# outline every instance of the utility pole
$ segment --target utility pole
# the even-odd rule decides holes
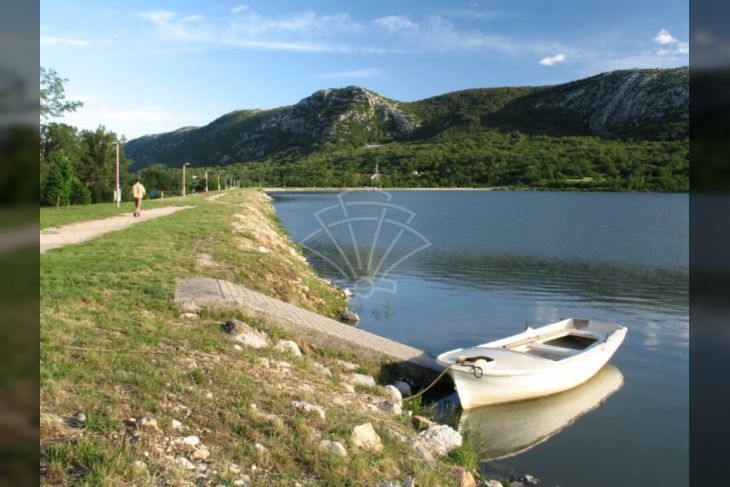
[[[115,146],[116,150],[116,166],[115,189],[115,197],[116,205],[119,209],[121,200],[120,187],[119,161],[119,141],[114,141]]]
[[[208,191],[208,172],[206,169],[205,174],[205,192],[207,195]]]
[[[186,177],[185,168],[190,165],[190,162],[187,162],[183,164],[182,171],[182,192],[181,192],[183,197],[186,196]]]

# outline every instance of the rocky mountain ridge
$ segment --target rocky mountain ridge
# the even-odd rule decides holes
[[[642,69],[615,71],[560,85],[539,87],[495,88],[476,89],[450,93],[414,102],[398,102],[357,86],[320,90],[293,105],[269,110],[242,110],[229,113],[203,127],[186,127],[172,132],[141,137],[128,142],[125,153],[135,161],[134,170],[155,163],[175,166],[188,161],[195,165],[219,165],[258,160],[296,153],[306,154],[325,149],[329,145],[360,147],[397,141],[420,141],[442,135],[452,128],[474,131],[514,131],[535,134],[564,135],[592,135],[601,137],[657,140],[686,137],[688,122],[688,67],[669,69]]]

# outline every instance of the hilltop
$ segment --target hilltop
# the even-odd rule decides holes
[[[496,167],[502,164],[511,172],[520,172],[499,148],[510,148],[510,155],[533,167],[531,179],[522,183],[555,182],[557,175],[565,179],[616,180],[610,183],[618,189],[642,189],[647,175],[658,177],[663,167],[670,172],[662,176],[669,187],[644,189],[682,190],[687,183],[682,179],[688,163],[682,151],[688,136],[688,67],[671,69],[640,69],[615,71],[564,84],[549,86],[469,89],[413,102],[399,102],[358,86],[321,90],[293,105],[269,110],[240,110],[225,115],[202,127],[186,127],[167,133],[144,136],[127,142],[125,154],[135,161],[131,168],[136,171],[157,163],[173,168],[189,161],[194,166],[220,166],[244,163],[285,163],[293,177],[303,163],[320,178],[326,167],[332,170],[335,178],[345,181],[347,171],[358,175],[371,169],[375,161],[382,162],[383,173],[400,185],[414,185],[405,175],[423,173],[432,175],[424,185],[470,184],[479,186],[520,183],[513,177],[490,177],[474,163],[488,161]],[[585,167],[576,169],[576,165],[596,164],[585,152],[620,162],[621,152],[628,152],[640,168]],[[435,161],[450,168],[420,167],[426,149],[426,159],[437,159],[443,151],[450,157]],[[258,176],[273,184],[288,183],[259,172]],[[638,174],[633,188],[625,186],[631,173]],[[572,149],[552,154],[560,144],[568,144]],[[555,161],[555,168],[540,167],[540,161]],[[465,174],[456,182],[449,173]],[[543,159],[535,159],[534,152],[544,153]],[[334,167],[333,153],[340,162]]]

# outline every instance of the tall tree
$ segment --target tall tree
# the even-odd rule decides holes
[[[74,111],[83,105],[81,101],[72,101],[66,99],[65,89],[64,85],[68,80],[59,76],[55,70],[40,66],[40,113],[42,121],[47,121],[51,118],[58,117],[65,113]]]
[[[52,157],[49,173],[46,179],[43,194],[43,201],[45,204],[57,207],[70,204],[72,185],[75,178],[73,171],[73,164],[71,160],[61,152],[55,152]]]

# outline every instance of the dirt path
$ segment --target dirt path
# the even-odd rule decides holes
[[[138,223],[169,215],[181,210],[192,208],[192,206],[172,206],[160,208],[144,210],[141,218],[135,218],[130,212],[109,218],[75,223],[59,227],[53,227],[45,229],[40,232],[40,254],[46,253],[48,250],[73,244],[77,244],[107,233],[123,229]]]

